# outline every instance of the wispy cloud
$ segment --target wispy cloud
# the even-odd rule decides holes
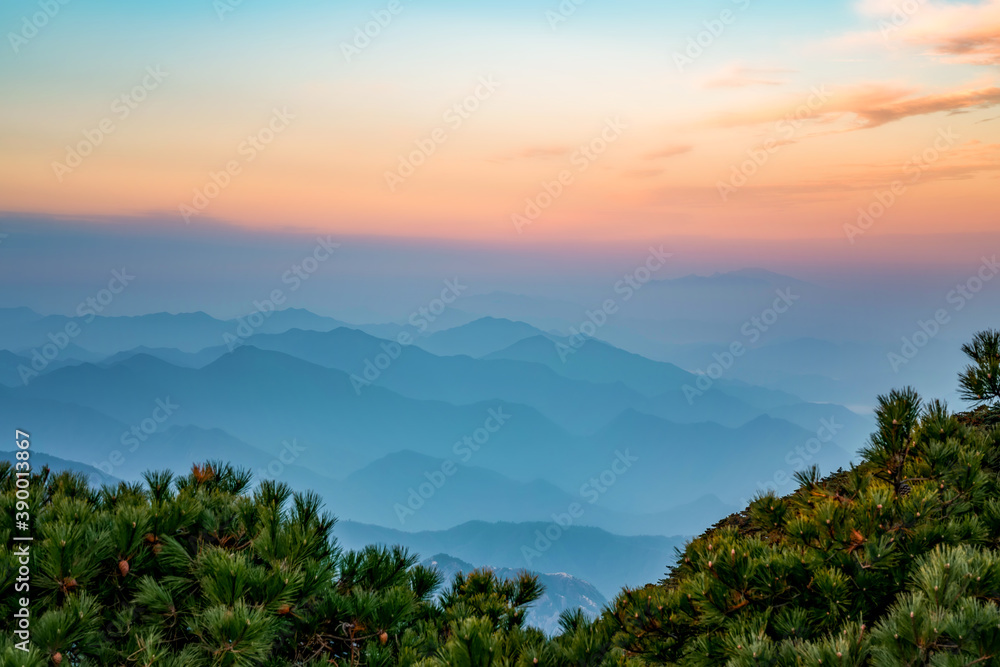
[[[847,131],[874,128],[906,118],[944,112],[952,114],[968,112],[977,109],[984,109],[1000,105],[1000,87],[993,87],[918,95],[913,89],[893,84],[864,84],[855,87],[833,91],[830,100],[822,106],[796,115],[799,120],[811,120],[828,123],[843,122],[832,131]],[[771,106],[724,114],[713,119],[709,124],[719,127],[734,127],[774,122],[785,116],[783,108]]]
[[[647,160],[657,160],[676,156],[691,152],[693,149],[693,145],[672,145],[659,150],[645,154],[642,157]]]
[[[765,207],[803,205],[837,201],[856,193],[866,193],[885,188],[895,181],[903,181],[907,186],[924,185],[935,182],[967,180],[1000,172],[1000,144],[988,144],[975,140],[971,140],[945,153],[935,163],[907,162],[908,168],[896,161],[831,168],[827,173],[784,183],[747,186],[740,191],[741,204]],[[686,207],[721,207],[717,189],[709,186],[688,187],[669,186],[650,190],[648,203],[662,205]]]
[[[1000,26],[990,26],[977,29],[972,29],[963,34],[956,34],[945,36],[934,46],[937,53],[946,56],[951,56],[960,61],[974,64],[989,65],[995,65],[1000,64]]]
[[[942,112],[955,113],[962,113],[979,108],[988,108],[1000,104],[1000,86],[974,90],[969,90],[938,94],[925,95],[883,103],[867,100],[863,96],[852,100],[855,104],[845,110],[855,113],[864,123],[863,127],[875,127],[905,118]]]

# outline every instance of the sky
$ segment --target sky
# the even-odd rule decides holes
[[[107,0],[13,0],[0,7],[0,91],[0,210],[7,219],[120,224],[174,224],[193,233],[222,223],[258,233],[297,232],[473,243],[493,247],[618,247],[674,239],[705,247],[743,242],[763,248],[784,244],[802,261],[836,255],[842,263],[898,261],[898,237],[915,257],[932,257],[943,247],[959,263],[995,240],[1000,144],[1000,0],[961,3],[932,0],[654,2],[627,0],[468,2],[430,0],[359,2],[200,0],[148,3]]]

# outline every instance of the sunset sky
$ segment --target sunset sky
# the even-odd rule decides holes
[[[263,229],[300,229],[381,236],[465,239],[494,243],[611,242],[671,237],[846,240],[860,208],[884,211],[856,242],[892,234],[980,234],[996,230],[1000,157],[1000,0],[966,3],[890,0],[801,2],[748,0],[701,3],[587,0],[560,14],[559,1],[460,2],[436,0],[361,2],[194,0],[154,3],[101,0],[16,0],[0,8],[5,43],[0,50],[0,212],[81,218],[170,218],[196,225],[216,220]],[[546,185],[559,195],[519,232],[512,216],[533,214],[526,201],[549,202]],[[386,25],[369,24],[370,40],[356,39],[376,14]],[[400,160],[422,162],[410,174]]]

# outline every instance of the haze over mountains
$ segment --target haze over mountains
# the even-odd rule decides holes
[[[651,318],[641,322],[606,314],[605,321],[571,302],[500,293],[471,294],[431,322],[349,323],[299,308],[257,312],[226,321],[200,312],[119,317],[43,315],[23,307],[0,310],[0,427],[30,429],[39,452],[74,464],[96,481],[136,480],[145,469],[188,469],[192,462],[218,458],[245,466],[256,475],[318,491],[343,522],[345,544],[385,541],[407,544],[426,558],[440,553],[475,565],[565,573],[594,585],[604,594],[659,578],[675,547],[765,488],[790,491],[794,472],[815,464],[826,472],[846,465],[871,430],[868,414],[838,404],[837,396],[855,400],[866,381],[857,364],[885,354],[872,344],[764,336],[769,316],[795,309],[781,290],[809,290],[809,284],[767,272],[743,271],[730,274],[656,281],[636,295]],[[748,318],[729,344],[716,343],[735,315]],[[669,302],[671,317],[659,321],[659,341],[647,334]],[[716,333],[697,344],[701,326]]]

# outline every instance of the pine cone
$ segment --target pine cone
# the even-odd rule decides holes
[[[52,659],[53,663],[57,665],[61,664],[62,660],[62,654],[58,652],[57,651],[54,655],[53,653]]]
[[[379,636],[380,643],[384,645],[385,644],[387,643],[388,638],[388,634],[384,631],[382,631]]]
[[[908,496],[911,491],[911,487],[907,482],[903,481],[898,485],[896,490],[898,496],[903,497]]]
[[[128,561],[123,559],[118,562],[118,568],[120,572],[123,577],[128,575],[130,568]]]
[[[196,464],[192,468],[192,474],[196,482],[200,484],[210,481],[215,478],[215,472],[212,466],[206,463],[203,467]]]

